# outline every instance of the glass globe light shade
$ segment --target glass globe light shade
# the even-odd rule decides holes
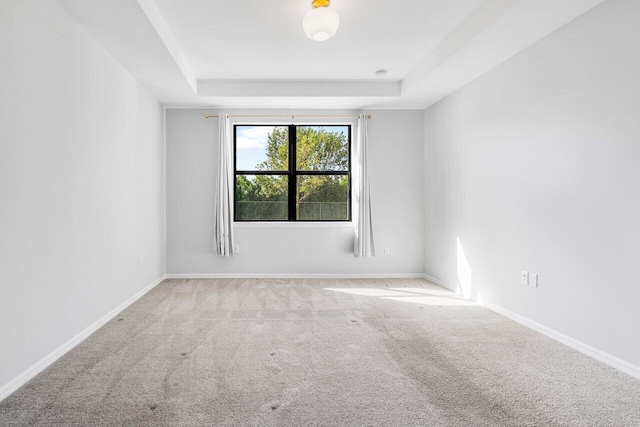
[[[340,21],[339,15],[334,11],[326,7],[319,7],[311,10],[305,15],[303,22],[303,27],[306,34],[311,40],[318,41],[324,41],[329,39],[334,36],[338,29]]]

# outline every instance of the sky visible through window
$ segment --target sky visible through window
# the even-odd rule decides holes
[[[237,149],[236,156],[236,170],[256,170],[257,165],[266,160],[266,154],[267,140],[268,136],[278,126],[237,126],[236,131],[236,137]],[[348,132],[348,126],[333,126],[329,127],[321,126],[309,126],[320,130],[324,130],[335,133],[344,133],[346,136]]]

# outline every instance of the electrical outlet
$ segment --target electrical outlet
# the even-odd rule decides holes
[[[534,287],[538,287],[538,274],[529,273],[529,285]]]
[[[239,245],[235,245],[234,248],[234,253],[240,253],[240,247]]]
[[[390,247],[385,247],[384,250],[385,255],[390,255],[391,253]]]
[[[529,283],[529,272],[525,271],[521,271],[521,283],[525,285],[528,285]]]

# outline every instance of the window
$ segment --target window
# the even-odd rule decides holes
[[[234,138],[235,203],[234,210],[235,221],[351,221],[351,125],[234,125]]]

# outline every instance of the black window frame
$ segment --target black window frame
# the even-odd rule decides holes
[[[325,124],[321,123],[305,124],[282,124],[265,123],[261,124],[233,124],[233,167],[234,171],[233,212],[234,222],[243,223],[257,222],[262,223],[311,223],[315,222],[324,223],[338,222],[345,223],[352,221],[352,125],[348,123],[342,124]],[[348,177],[348,219],[322,220],[314,219],[308,220],[296,218],[296,188],[297,178],[301,175],[325,175],[330,176],[343,175]],[[289,166],[287,170],[274,171],[254,170],[237,170],[237,127],[253,126],[258,127],[263,126],[288,127],[288,134]],[[237,219],[237,179],[238,175],[279,175],[288,177],[288,220],[274,219]],[[298,127],[321,127],[328,128],[335,127],[348,128],[347,136],[348,152],[348,169],[344,171],[313,171],[297,170],[296,145]]]

